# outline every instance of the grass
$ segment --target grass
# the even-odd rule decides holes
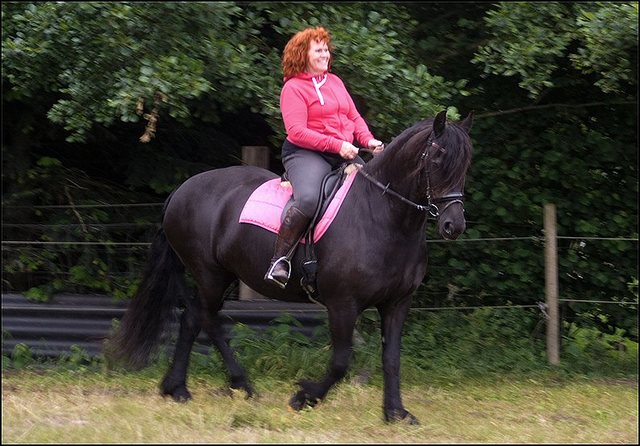
[[[432,380],[403,383],[403,399],[405,406],[420,420],[421,425],[387,424],[382,421],[382,389],[377,378],[364,386],[351,379],[336,386],[318,407],[297,412],[288,409],[287,400],[296,389],[293,382],[263,378],[254,381],[259,397],[247,401],[242,393],[227,394],[222,377],[197,371],[189,376],[189,387],[195,399],[184,405],[158,395],[158,386],[163,370],[155,366],[139,373],[105,372],[89,368],[70,370],[58,367],[44,369],[28,368],[3,371],[2,390],[2,443],[11,443],[396,443],[602,443],[636,444],[638,440],[638,395],[637,378],[611,379],[559,375],[552,372],[527,376],[487,376],[475,378],[436,377]]]

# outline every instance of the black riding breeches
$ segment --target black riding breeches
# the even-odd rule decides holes
[[[286,171],[288,180],[291,182],[293,190],[293,206],[297,207],[303,214],[310,218],[314,215],[320,194],[320,190],[323,179],[329,172],[337,168],[346,161],[338,155],[328,154],[300,148],[296,150],[288,152],[282,159],[283,164]],[[352,162],[364,164],[364,162],[360,157],[356,157]]]

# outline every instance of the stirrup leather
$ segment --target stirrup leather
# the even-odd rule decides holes
[[[283,256],[275,260],[265,275],[265,279],[277,284],[284,289],[287,284],[291,274],[291,263],[288,257]],[[287,275],[284,283],[283,283],[272,275],[275,267],[282,261],[286,262],[287,268]]]

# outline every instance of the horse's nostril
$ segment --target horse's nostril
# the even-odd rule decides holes
[[[446,234],[450,235],[453,233],[454,227],[453,229],[453,224],[450,222],[445,222],[444,226],[444,230]]]

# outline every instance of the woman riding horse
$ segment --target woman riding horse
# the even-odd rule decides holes
[[[463,190],[472,150],[469,134],[471,115],[461,123],[447,123],[445,111],[433,118],[422,121],[407,129],[391,141],[383,152],[359,169],[332,224],[315,246],[318,260],[317,280],[318,302],[326,307],[331,334],[332,354],[325,376],[318,381],[303,380],[289,402],[292,408],[299,410],[324,398],[331,387],[346,375],[353,350],[352,334],[358,317],[366,308],[376,308],[381,316],[382,354],[384,385],[383,419],[417,422],[414,416],[404,408],[400,393],[400,344],[403,327],[415,291],[424,279],[427,268],[426,226],[430,218],[436,219],[438,232],[445,239],[455,240],[465,229]],[[200,330],[204,329],[219,352],[228,372],[231,387],[253,395],[253,386],[229,344],[220,313],[227,288],[238,279],[265,296],[285,301],[304,302],[309,298],[299,282],[302,277],[300,252],[292,260],[292,278],[285,290],[262,280],[275,237],[273,233],[255,225],[239,223],[239,218],[248,199],[259,186],[279,176],[255,166],[233,166],[200,173],[187,180],[170,195],[163,211],[162,224],[151,246],[150,259],[137,291],[120,323],[120,327],[108,344],[106,355],[112,361],[121,360],[133,367],[144,367],[159,341],[176,305],[184,307],[172,362],[161,384],[161,392],[180,402],[192,398],[186,383],[191,350]],[[197,286],[197,298],[192,296],[185,283],[185,269],[190,272]]]
[[[293,187],[293,203],[286,213],[279,231],[269,269],[264,279],[284,288],[290,276],[289,263],[290,251],[305,230],[316,209],[321,184],[325,175],[347,159],[364,164],[358,156],[358,149],[352,143],[355,137],[361,145],[374,150],[374,155],[383,150],[382,142],[374,138],[340,78],[330,72],[331,52],[330,34],[322,27],[304,29],[294,35],[285,46],[282,62],[285,82],[280,95],[280,107],[287,134],[282,150],[282,160],[287,176]]]

